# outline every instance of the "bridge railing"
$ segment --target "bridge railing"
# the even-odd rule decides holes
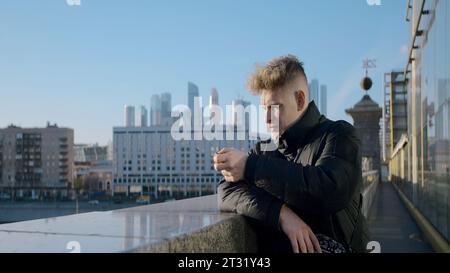
[[[380,180],[380,173],[377,169],[373,171],[365,172],[363,174],[363,192],[362,190],[363,200],[362,211],[365,216],[368,217],[369,213],[375,197]]]

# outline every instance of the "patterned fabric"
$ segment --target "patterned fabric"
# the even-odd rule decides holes
[[[316,237],[318,240],[321,247],[322,253],[351,253],[352,251],[345,248],[345,246],[333,239],[325,235],[321,234],[317,234]]]

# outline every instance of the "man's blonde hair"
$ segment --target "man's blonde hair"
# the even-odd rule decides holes
[[[303,63],[299,61],[297,57],[293,55],[287,55],[276,58],[272,60],[264,66],[257,65],[254,73],[250,76],[247,84],[249,89],[253,94],[258,95],[267,90],[273,91],[283,87],[295,79],[299,75],[304,77],[305,81],[307,81],[306,75],[303,67]]]

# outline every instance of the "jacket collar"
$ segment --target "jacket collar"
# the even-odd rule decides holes
[[[278,141],[278,150],[283,154],[287,156],[292,156],[304,141],[306,137],[311,131],[315,127],[326,118],[321,115],[317,107],[313,101],[308,105],[306,110],[303,115],[290,126],[280,137]]]

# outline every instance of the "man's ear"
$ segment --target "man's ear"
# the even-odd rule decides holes
[[[297,109],[298,111],[302,111],[304,109],[306,102],[306,98],[305,94],[302,90],[298,90],[300,91],[295,92],[297,105]]]

